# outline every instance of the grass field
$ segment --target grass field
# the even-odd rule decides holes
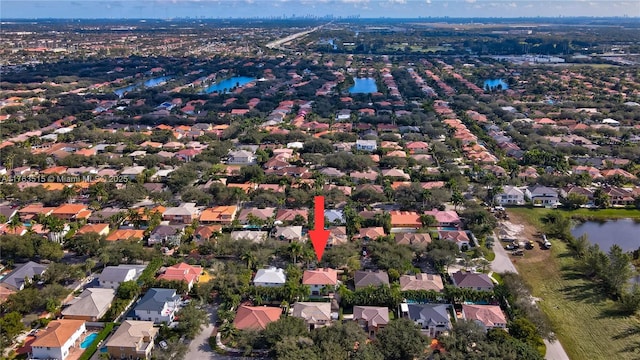
[[[618,219],[625,218],[640,219],[640,210],[636,209],[613,208],[611,209],[590,209],[582,208],[575,210],[564,210],[562,209],[558,210],[569,216],[573,217],[598,220]],[[517,214],[521,214],[525,216],[538,218],[548,212],[553,210],[541,208],[513,207],[508,209],[509,211]]]
[[[626,332],[633,329],[640,329],[640,316],[623,316],[618,313],[616,304],[607,298],[595,283],[582,277],[576,262],[567,249],[565,244],[559,241],[554,241],[550,257],[533,262],[518,261],[515,265],[532,292],[533,296],[542,299],[538,304],[543,311],[549,317],[559,339],[571,359],[640,359],[640,333],[636,332],[630,335]],[[526,218],[530,222],[529,226],[539,226],[538,216],[549,210],[539,209],[508,209]]]

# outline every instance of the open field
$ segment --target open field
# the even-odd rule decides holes
[[[609,209],[590,209],[583,208],[575,210],[568,210],[560,209],[558,210],[571,217],[598,220],[618,219],[625,218],[640,219],[640,210],[636,209],[613,208]],[[528,218],[534,218],[537,222],[539,217],[552,210],[543,208],[537,208],[516,207],[508,209],[509,213],[518,214]]]
[[[583,278],[564,243],[553,240],[553,249],[547,252],[549,256],[529,257],[515,262],[516,267],[532,291],[533,296],[541,299],[539,306],[549,317],[559,339],[571,359],[636,359],[640,357],[640,338],[638,334],[628,335],[627,331],[640,325],[640,316],[631,317],[619,315],[615,303],[607,298],[593,282]],[[512,222],[525,225],[525,233],[534,233],[539,224],[537,215],[544,213],[545,209],[509,209],[509,213],[512,217]]]

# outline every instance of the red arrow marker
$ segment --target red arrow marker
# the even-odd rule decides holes
[[[309,235],[315,251],[317,256],[318,261],[320,261],[324,252],[328,239],[329,235],[329,231],[324,229],[324,196],[314,196],[314,220],[315,228],[309,231]]]

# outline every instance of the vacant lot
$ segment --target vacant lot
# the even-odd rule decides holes
[[[554,241],[550,256],[537,258],[538,261],[517,261],[515,265],[531,289],[534,297],[542,298],[538,305],[549,316],[558,337],[571,359],[640,359],[640,332],[628,334],[629,329],[640,329],[640,317],[619,316],[615,303],[607,298],[594,283],[583,278],[577,267],[576,261],[572,258],[564,244],[559,241]],[[524,227],[534,228],[538,225],[537,218],[544,210],[510,211],[511,222],[529,222]]]
[[[640,219],[640,210],[636,209],[626,209],[622,208],[608,209],[590,209],[583,208],[575,210],[558,210],[570,217],[587,218],[596,220],[619,219],[625,218]],[[518,208],[509,208],[508,210],[509,214],[516,214],[531,217],[533,222],[538,223],[539,217],[552,210],[543,208],[532,208],[520,207]]]

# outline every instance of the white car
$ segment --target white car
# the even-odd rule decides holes
[[[159,342],[159,346],[163,349],[166,350],[168,348],[168,344],[166,343],[167,342],[163,340]]]

